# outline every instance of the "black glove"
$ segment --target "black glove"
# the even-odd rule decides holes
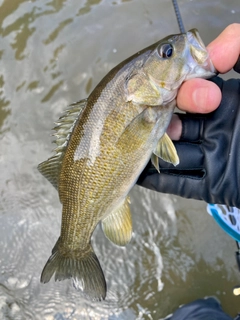
[[[211,113],[205,115],[201,114],[179,114],[180,119],[182,120],[183,128],[181,139],[174,142],[176,148],[180,159],[180,164],[176,167],[161,160],[159,161],[160,175],[150,163],[139,177],[138,184],[147,188],[161,192],[175,194],[187,198],[192,198],[200,200],[204,200],[209,203],[224,204],[240,208],[240,80],[233,79],[225,81],[218,77],[211,80],[218,85],[222,92],[222,100],[218,109]]]

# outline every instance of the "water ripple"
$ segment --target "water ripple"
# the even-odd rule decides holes
[[[239,276],[233,255],[235,250],[234,244],[206,214],[205,204],[156,193],[137,187],[131,192],[131,205],[134,232],[132,240],[124,249],[109,243],[99,226],[93,237],[93,245],[106,277],[108,288],[107,299],[103,302],[91,302],[75,291],[70,280],[40,284],[40,273],[59,235],[61,220],[61,207],[56,190],[37,171],[37,164],[51,155],[51,127],[68,104],[86,97],[103,76],[119,62],[146,46],[171,33],[178,31],[171,3],[165,0],[122,1],[118,0],[32,0],[4,1],[0,4],[0,34],[1,38],[0,59],[0,221],[1,228],[0,237],[1,254],[0,259],[0,318],[19,320],[113,320],[158,319],[173,311],[181,304],[203,296],[215,294],[223,301],[224,309],[233,315],[238,311],[239,301],[232,299],[231,288],[237,283]],[[182,1],[181,10],[187,25],[199,28],[204,41],[208,42],[240,14],[238,0],[229,0],[227,6],[221,0]]]

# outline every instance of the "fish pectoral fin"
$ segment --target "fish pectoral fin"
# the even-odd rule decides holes
[[[146,143],[158,119],[158,115],[154,107],[148,107],[139,114],[126,126],[121,134],[118,139],[116,144],[116,148],[122,152],[123,151],[129,153],[135,150],[141,149]]]
[[[55,142],[57,146],[54,151],[57,153],[54,156],[43,162],[38,165],[38,169],[43,176],[49,180],[56,189],[58,189],[58,181],[59,175],[61,168],[63,156],[64,156],[69,139],[76,122],[83,110],[87,103],[86,99],[80,101],[70,105],[66,111],[59,119],[56,123],[54,130],[57,131],[53,134],[56,138],[54,142]]]
[[[151,81],[145,73],[141,72],[140,72],[130,76],[126,83],[127,95],[127,101],[132,101],[139,104],[149,105],[153,106],[157,105],[161,105],[163,101],[162,97],[161,97],[159,89],[156,86],[153,81]]]
[[[116,210],[110,214],[104,219],[102,221],[102,228],[104,233],[107,238],[115,244],[119,246],[124,246],[128,243],[130,242],[132,235],[132,222],[130,208],[129,206],[130,200],[128,196],[124,201],[121,206],[116,209],[118,210]]]
[[[165,161],[171,163],[175,166],[179,164],[179,157],[178,157],[176,149],[172,141],[167,134],[166,132],[159,141],[156,148],[153,152],[154,155],[161,158]],[[156,167],[155,164],[156,162],[154,158],[154,164],[152,160],[152,162],[155,167]],[[158,160],[156,165],[158,166]],[[160,169],[155,168],[158,170]]]
[[[91,244],[83,251],[79,250],[69,251],[62,254],[59,249],[59,245],[60,241],[58,240],[52,252],[52,254],[45,265],[41,275],[41,282],[47,284],[55,272],[55,281],[59,281],[67,279],[72,278],[73,282],[73,286],[78,290],[80,290],[88,297],[93,300],[101,300],[105,299],[106,295],[106,283],[104,275],[100,264],[98,259],[93,250]]]

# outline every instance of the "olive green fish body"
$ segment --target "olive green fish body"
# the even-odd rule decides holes
[[[106,282],[99,262],[91,246],[91,236],[98,223],[102,220],[102,227],[105,234],[113,243],[122,246],[127,244],[131,240],[132,228],[128,194],[142,171],[150,159],[158,171],[158,157],[177,165],[179,160],[173,144],[165,132],[171,119],[175,104],[175,97],[182,82],[189,78],[196,77],[211,77],[215,71],[196,29],[183,34],[170,36],[137,53],[120,64],[109,72],[97,86],[87,99],[74,104],[58,122],[56,129],[56,155],[39,165],[39,171],[57,188],[63,208],[62,217],[61,234],[42,273],[41,282],[48,282],[55,272],[55,280],[72,279],[75,287],[95,299],[104,299],[106,295]]]
[[[158,137],[151,133],[156,123],[146,124],[142,118],[142,129],[138,120],[134,127],[134,120],[146,111],[146,106],[135,105],[131,102],[126,101],[125,82],[129,72],[127,66],[121,70],[108,82],[100,85],[94,90],[94,94],[89,97],[87,104],[75,128],[68,144],[68,148],[65,154],[60,175],[59,191],[60,199],[63,205],[63,219],[61,235],[63,242],[71,243],[73,247],[84,247],[88,245],[92,234],[98,222],[122,202],[128,193],[151,156],[154,145],[158,141]],[[116,93],[110,101],[111,92]],[[165,123],[169,123],[170,115]],[[81,221],[80,225],[75,221]]]

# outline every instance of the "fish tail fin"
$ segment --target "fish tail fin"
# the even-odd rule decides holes
[[[78,290],[80,290],[89,297],[94,300],[101,300],[105,299],[106,295],[106,283],[104,275],[101,266],[97,257],[92,248],[91,243],[84,251],[80,250],[69,251],[66,253],[62,254],[58,247],[58,241],[53,249],[52,254],[45,265],[41,275],[41,282],[47,284],[55,272],[55,281],[60,281],[66,279],[72,278],[73,282],[73,286]]]

